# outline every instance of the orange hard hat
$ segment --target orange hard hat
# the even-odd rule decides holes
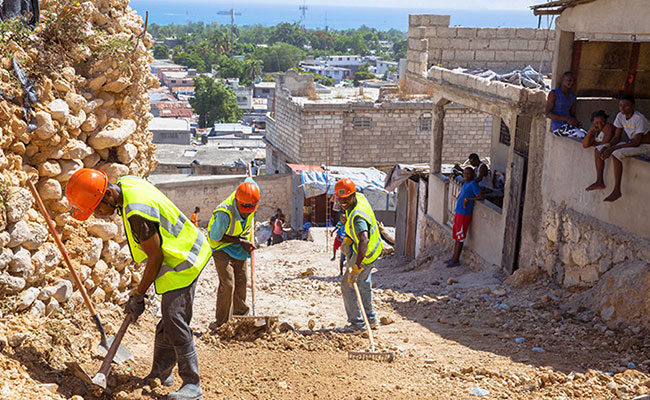
[[[69,180],[66,186],[65,194],[73,209],[72,216],[76,219],[81,221],[86,220],[90,216],[101,201],[106,191],[108,183],[107,175],[103,171],[85,168],[82,168],[74,173]]]
[[[252,213],[256,211],[258,207],[260,198],[260,194],[258,186],[252,182],[242,182],[238,187],[236,192],[235,197],[237,204],[240,213],[248,214]]]
[[[338,198],[342,198],[350,196],[356,192],[356,187],[353,181],[347,177],[336,182],[335,187],[335,194]]]

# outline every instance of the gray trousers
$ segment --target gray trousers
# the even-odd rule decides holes
[[[188,287],[167,292],[162,295],[161,304],[162,319],[157,323],[155,338],[156,345],[167,348],[184,348],[190,350],[194,349],[194,344],[192,332],[190,325],[193,314],[193,304],[195,291],[198,278]]]

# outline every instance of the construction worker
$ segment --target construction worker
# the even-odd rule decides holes
[[[145,310],[145,294],[153,282],[157,293],[162,295],[161,304],[162,318],[156,328],[152,369],[145,381],[158,377],[164,386],[173,386],[172,368],[177,364],[183,383],[178,391],[170,394],[167,399],[203,399],[198,370],[198,360],[190,325],[196,282],[211,253],[209,245],[204,236],[168,198],[149,182],[135,176],[124,176],[114,184],[109,183],[105,172],[83,168],[74,173],[67,184],[66,196],[73,208],[73,218],[84,221],[92,214],[98,217],[110,217],[116,210],[121,217],[132,256],[135,262],[146,262],[146,266],[137,288],[133,290],[125,306],[125,312],[132,314],[136,320]]]
[[[251,178],[247,178],[236,190],[215,209],[209,223],[209,235],[208,240],[213,252],[213,257],[219,279],[219,285],[217,293],[216,320],[213,326],[217,327],[227,322],[234,315],[245,315],[249,312],[249,308],[246,304],[246,293],[247,279],[246,261],[256,247],[253,240],[253,218],[259,204],[260,194],[258,184]]]
[[[376,316],[372,308],[371,273],[374,262],[382,252],[383,246],[375,215],[370,204],[364,195],[356,192],[356,187],[352,180],[345,178],[335,183],[335,194],[339,203],[345,211],[346,220],[345,227],[346,238],[344,244],[349,245],[351,251],[347,260],[347,267],[341,282],[341,289],[349,324],[343,331],[353,332],[365,329],[364,323],[353,286],[353,282],[357,283],[371,329],[376,327]]]

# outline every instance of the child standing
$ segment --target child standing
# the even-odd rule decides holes
[[[345,237],[345,227],[346,217],[344,213],[341,213],[340,218],[335,227],[330,233],[330,237],[336,232],[337,234],[333,244],[333,256],[330,261],[335,261],[337,251],[341,246]],[[341,252],[340,269],[340,276],[343,272],[343,266],[345,255]]]
[[[447,268],[456,267],[460,265],[460,258],[463,247],[464,241],[467,235],[472,216],[474,201],[485,199],[475,179],[475,173],[473,167],[466,167],[463,172],[463,178],[465,182],[462,187],[456,204],[454,222],[452,236],[455,241],[454,253],[451,259],[447,261]]]

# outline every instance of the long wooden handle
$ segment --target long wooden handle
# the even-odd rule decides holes
[[[357,285],[356,280],[353,285],[357,299],[363,318],[369,338],[370,343],[371,347],[371,351],[374,352],[375,347],[374,340],[372,332],[367,316],[361,296]]]
[[[130,312],[126,317],[115,336],[113,341],[97,374],[102,374],[107,377],[114,357],[120,345],[122,339],[128,327],[133,320],[133,316]]]
[[[253,250],[250,255],[251,255],[251,298],[252,310],[253,316],[256,316],[255,305],[255,257],[254,255],[255,251]]]
[[[85,303],[89,309],[92,316],[98,315],[97,314],[94,307],[80,279],[72,265],[70,258],[59,236],[42,200],[35,187],[32,181],[28,179],[27,182],[30,190],[34,197],[41,214],[45,217],[49,230],[53,237],[58,248],[61,253],[70,272],[83,298]]]

